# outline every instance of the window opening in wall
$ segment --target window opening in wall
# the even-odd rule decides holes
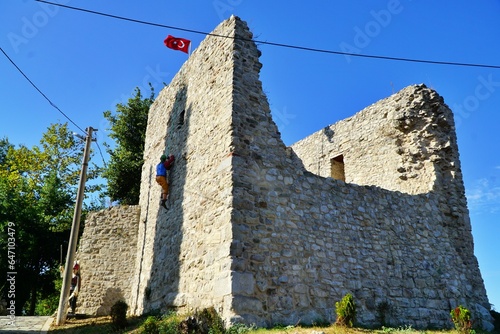
[[[179,115],[178,124],[177,128],[179,129],[184,125],[185,111],[184,109]]]
[[[342,154],[331,159],[331,176],[332,178],[340,180],[345,181],[345,179],[344,158]]]

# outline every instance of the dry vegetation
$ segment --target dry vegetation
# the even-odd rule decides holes
[[[357,328],[344,328],[332,325],[327,327],[304,327],[292,326],[270,329],[263,329],[253,330],[247,333],[256,334],[318,334],[322,333],[327,334],[425,334],[461,334],[454,330],[441,330],[423,331],[415,330],[409,327],[396,329],[394,328],[386,328],[382,330],[372,330]],[[49,331],[50,334],[78,334],[115,333],[141,334],[140,327],[145,318],[128,318],[129,325],[126,329],[119,331],[114,330],[111,321],[111,317],[107,317],[93,317],[81,319],[76,319],[72,318],[68,319],[64,325],[58,326],[52,325]]]
[[[110,316],[103,317],[92,317],[76,319],[78,318],[68,318],[64,325],[56,326],[54,321],[49,330],[49,333],[60,334],[83,334],[106,333],[137,333],[137,330],[140,326],[143,320],[142,318],[129,318],[128,320],[129,326],[123,331],[114,331]]]

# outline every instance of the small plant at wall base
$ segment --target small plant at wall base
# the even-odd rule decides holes
[[[355,321],[356,315],[356,306],[352,295],[349,293],[344,296],[340,302],[335,303],[337,318],[335,324],[340,326],[347,327],[353,327]]]
[[[118,329],[125,328],[127,325],[126,313],[127,313],[128,306],[126,302],[119,300],[111,307],[110,315],[111,315],[113,326]]]
[[[158,332],[161,334],[178,334],[179,332],[179,327],[181,320],[180,316],[178,316],[175,312],[171,311],[167,314],[162,316],[160,321],[158,323]]]
[[[193,315],[188,317],[179,324],[179,333],[184,334],[198,333],[201,334],[221,334],[225,333],[224,322],[213,307],[209,307],[211,308],[206,308],[200,311],[196,311]]]
[[[154,316],[149,316],[144,322],[141,327],[141,329],[139,333],[144,334],[159,334],[159,323],[158,319]]]
[[[455,326],[455,329],[460,332],[466,334],[473,333],[472,326],[471,314],[469,310],[461,305],[459,305],[459,306],[453,309],[450,313],[451,319]]]

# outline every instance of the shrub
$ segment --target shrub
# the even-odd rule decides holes
[[[198,318],[199,318],[201,323],[206,323],[206,324],[209,329],[209,333],[212,334],[223,334],[225,331],[224,321],[222,319],[213,307],[208,308],[204,309],[199,313]]]
[[[126,315],[128,307],[127,303],[125,301],[119,300],[111,307],[110,315],[111,315],[113,326],[119,329],[121,328],[125,328],[127,326],[127,322]]]
[[[179,325],[178,330],[179,328],[179,333],[183,334],[198,333],[205,333],[202,330],[201,325],[194,316],[190,316],[180,322]]]
[[[158,330],[160,334],[178,334],[179,332],[179,326],[180,322],[181,322],[179,317],[176,313],[172,311],[162,317],[158,324]]]
[[[144,334],[159,334],[159,332],[158,319],[154,316],[149,316],[144,322],[141,327],[141,333]]]
[[[209,307],[211,308],[206,308],[199,312],[198,311],[193,315],[188,317],[184,320],[180,322],[179,327],[179,332],[185,334],[195,333],[204,334],[221,334],[225,333],[224,323],[213,307]]]
[[[471,315],[470,311],[466,308],[461,305],[459,305],[459,306],[453,309],[450,313],[453,324],[454,322],[455,328],[456,330],[462,333],[469,334],[471,331],[472,326]]]
[[[344,296],[340,302],[335,303],[337,318],[335,324],[340,326],[347,327],[353,327],[355,321],[356,313],[356,306],[354,302],[353,296],[349,293]]]
[[[179,324],[180,322],[171,321],[167,320],[161,320],[158,325],[158,329],[159,333],[164,334],[178,334],[179,332]]]

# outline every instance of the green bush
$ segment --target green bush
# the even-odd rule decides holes
[[[196,333],[199,334],[224,334],[225,332],[224,322],[213,307],[209,307],[211,308],[206,308],[201,311],[197,311],[192,315],[180,322],[179,327],[179,333],[186,334]]]
[[[201,311],[198,316],[201,322],[206,324],[209,329],[208,334],[221,334],[225,333],[225,329],[224,322],[216,311],[214,307],[209,307],[211,308],[206,308]]]
[[[469,310],[461,305],[459,305],[459,306],[453,309],[450,313],[453,324],[454,322],[455,328],[456,330],[462,333],[468,334],[471,332],[472,326],[471,314]]]
[[[150,316],[142,323],[140,331],[137,333],[144,334],[244,334],[256,329],[255,325],[249,327],[243,324],[236,324],[226,329],[224,322],[213,307],[194,312],[194,313],[188,316],[184,317],[172,311],[164,315],[160,318],[159,316]]]
[[[344,296],[340,302],[335,303],[337,318],[335,324],[340,326],[347,327],[353,327],[355,321],[356,313],[356,306],[354,302],[353,296],[349,293]]]
[[[159,334],[159,326],[158,319],[154,316],[149,316],[144,322],[141,327],[141,334]]]
[[[126,315],[128,307],[127,303],[125,301],[119,300],[111,307],[110,316],[111,314],[112,322],[114,327],[119,329],[124,328],[127,326],[127,320]]]
[[[158,325],[158,330],[160,334],[178,334],[179,332],[179,322],[167,321],[161,320]]]

